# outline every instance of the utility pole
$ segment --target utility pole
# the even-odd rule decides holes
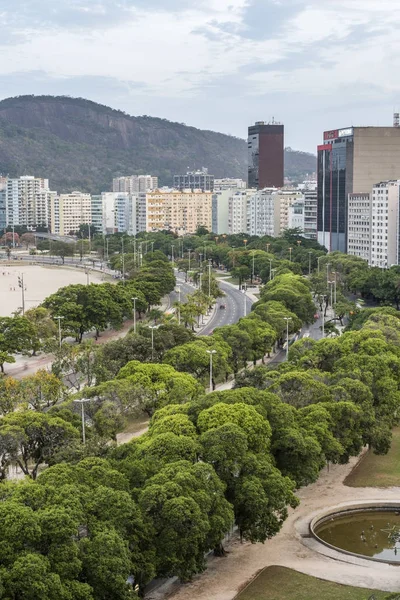
[[[244,317],[248,316],[247,315],[247,293],[246,295],[247,289],[247,285],[245,282],[243,291],[244,293]]]
[[[82,440],[84,446],[86,442],[85,427],[85,422],[84,403],[86,402],[90,402],[90,398],[83,398],[79,399],[73,401],[81,404],[81,409],[82,429]]]
[[[331,263],[329,263],[326,265],[327,273],[327,284],[329,284],[329,269],[331,265]]]
[[[270,272],[269,279],[271,282],[272,278],[272,259],[269,259],[270,267]]]
[[[18,284],[21,289],[22,295],[22,314],[24,317],[25,311],[25,296],[24,291],[25,293],[24,282],[24,276],[22,273],[21,276],[18,276]]]
[[[171,257],[172,267],[174,264],[174,245],[171,245],[172,252]]]
[[[134,316],[134,332],[136,335],[136,301],[139,299],[136,297],[132,297],[131,300],[133,300],[134,304],[134,310],[133,308]]]
[[[188,272],[190,272],[191,262],[191,249],[188,249]]]
[[[289,348],[289,321],[293,320],[292,319],[291,317],[284,317],[284,319],[286,322],[286,331],[287,335],[286,340],[286,360],[288,360]]]
[[[255,251],[253,251],[252,256],[252,283],[254,282],[255,274]]]
[[[213,390],[213,383],[212,379],[213,375],[213,355],[217,353],[217,351],[215,350],[207,350],[206,352],[209,354],[210,358],[210,394]]]

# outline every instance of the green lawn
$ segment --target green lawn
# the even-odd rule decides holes
[[[345,485],[352,487],[385,487],[400,486],[400,428],[393,429],[393,436],[391,448],[386,456],[376,456],[373,452],[369,451],[345,480]]]
[[[359,588],[355,588],[318,579],[284,567],[273,566],[267,568],[260,573],[254,581],[237,596],[235,600],[368,600],[373,598],[376,600],[384,600],[389,594],[386,592],[380,592]]]

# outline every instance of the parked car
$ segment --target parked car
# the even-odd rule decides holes
[[[226,305],[224,304],[220,304],[219,308],[222,310],[226,309]]]

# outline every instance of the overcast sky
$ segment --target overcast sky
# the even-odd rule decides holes
[[[352,125],[391,125],[393,108],[400,107],[400,1],[391,0],[0,0],[0,98],[28,93],[80,96],[118,108],[134,115],[146,114],[245,137],[248,125],[257,120],[269,120],[273,117],[286,125],[286,144],[300,150],[315,151],[324,130]]]

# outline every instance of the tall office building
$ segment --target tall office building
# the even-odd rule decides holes
[[[247,198],[247,225],[246,232],[250,235],[265,236],[263,235],[275,236],[275,199],[274,194],[278,190],[275,188],[265,188],[265,189],[257,191]]]
[[[318,147],[318,242],[326,247],[330,251],[338,250],[343,252],[347,251],[348,222],[347,222],[349,194],[370,193],[373,186],[376,182],[386,180],[397,180],[400,176],[400,128],[394,127],[352,127],[343,129],[328,131],[324,133],[324,144]]]
[[[273,122],[269,124],[261,121],[248,128],[248,184],[249,188],[261,189],[271,187],[281,188],[284,184],[284,125]]]
[[[193,171],[194,172],[189,171],[184,175],[174,175],[174,187],[178,190],[200,190],[204,192],[214,192],[214,175],[210,175],[207,168],[203,167],[203,170]]]
[[[149,175],[131,175],[133,176],[119,177],[113,179],[113,192],[119,192],[132,194],[143,193],[152,190],[156,190],[158,187],[158,177],[153,176]]]
[[[33,176],[23,176],[18,178],[8,178],[6,181],[6,224],[10,226],[15,225],[25,226],[32,229],[38,225],[49,226],[50,216],[49,212],[51,200],[57,194],[49,190],[49,183],[48,179],[36,178]]]

